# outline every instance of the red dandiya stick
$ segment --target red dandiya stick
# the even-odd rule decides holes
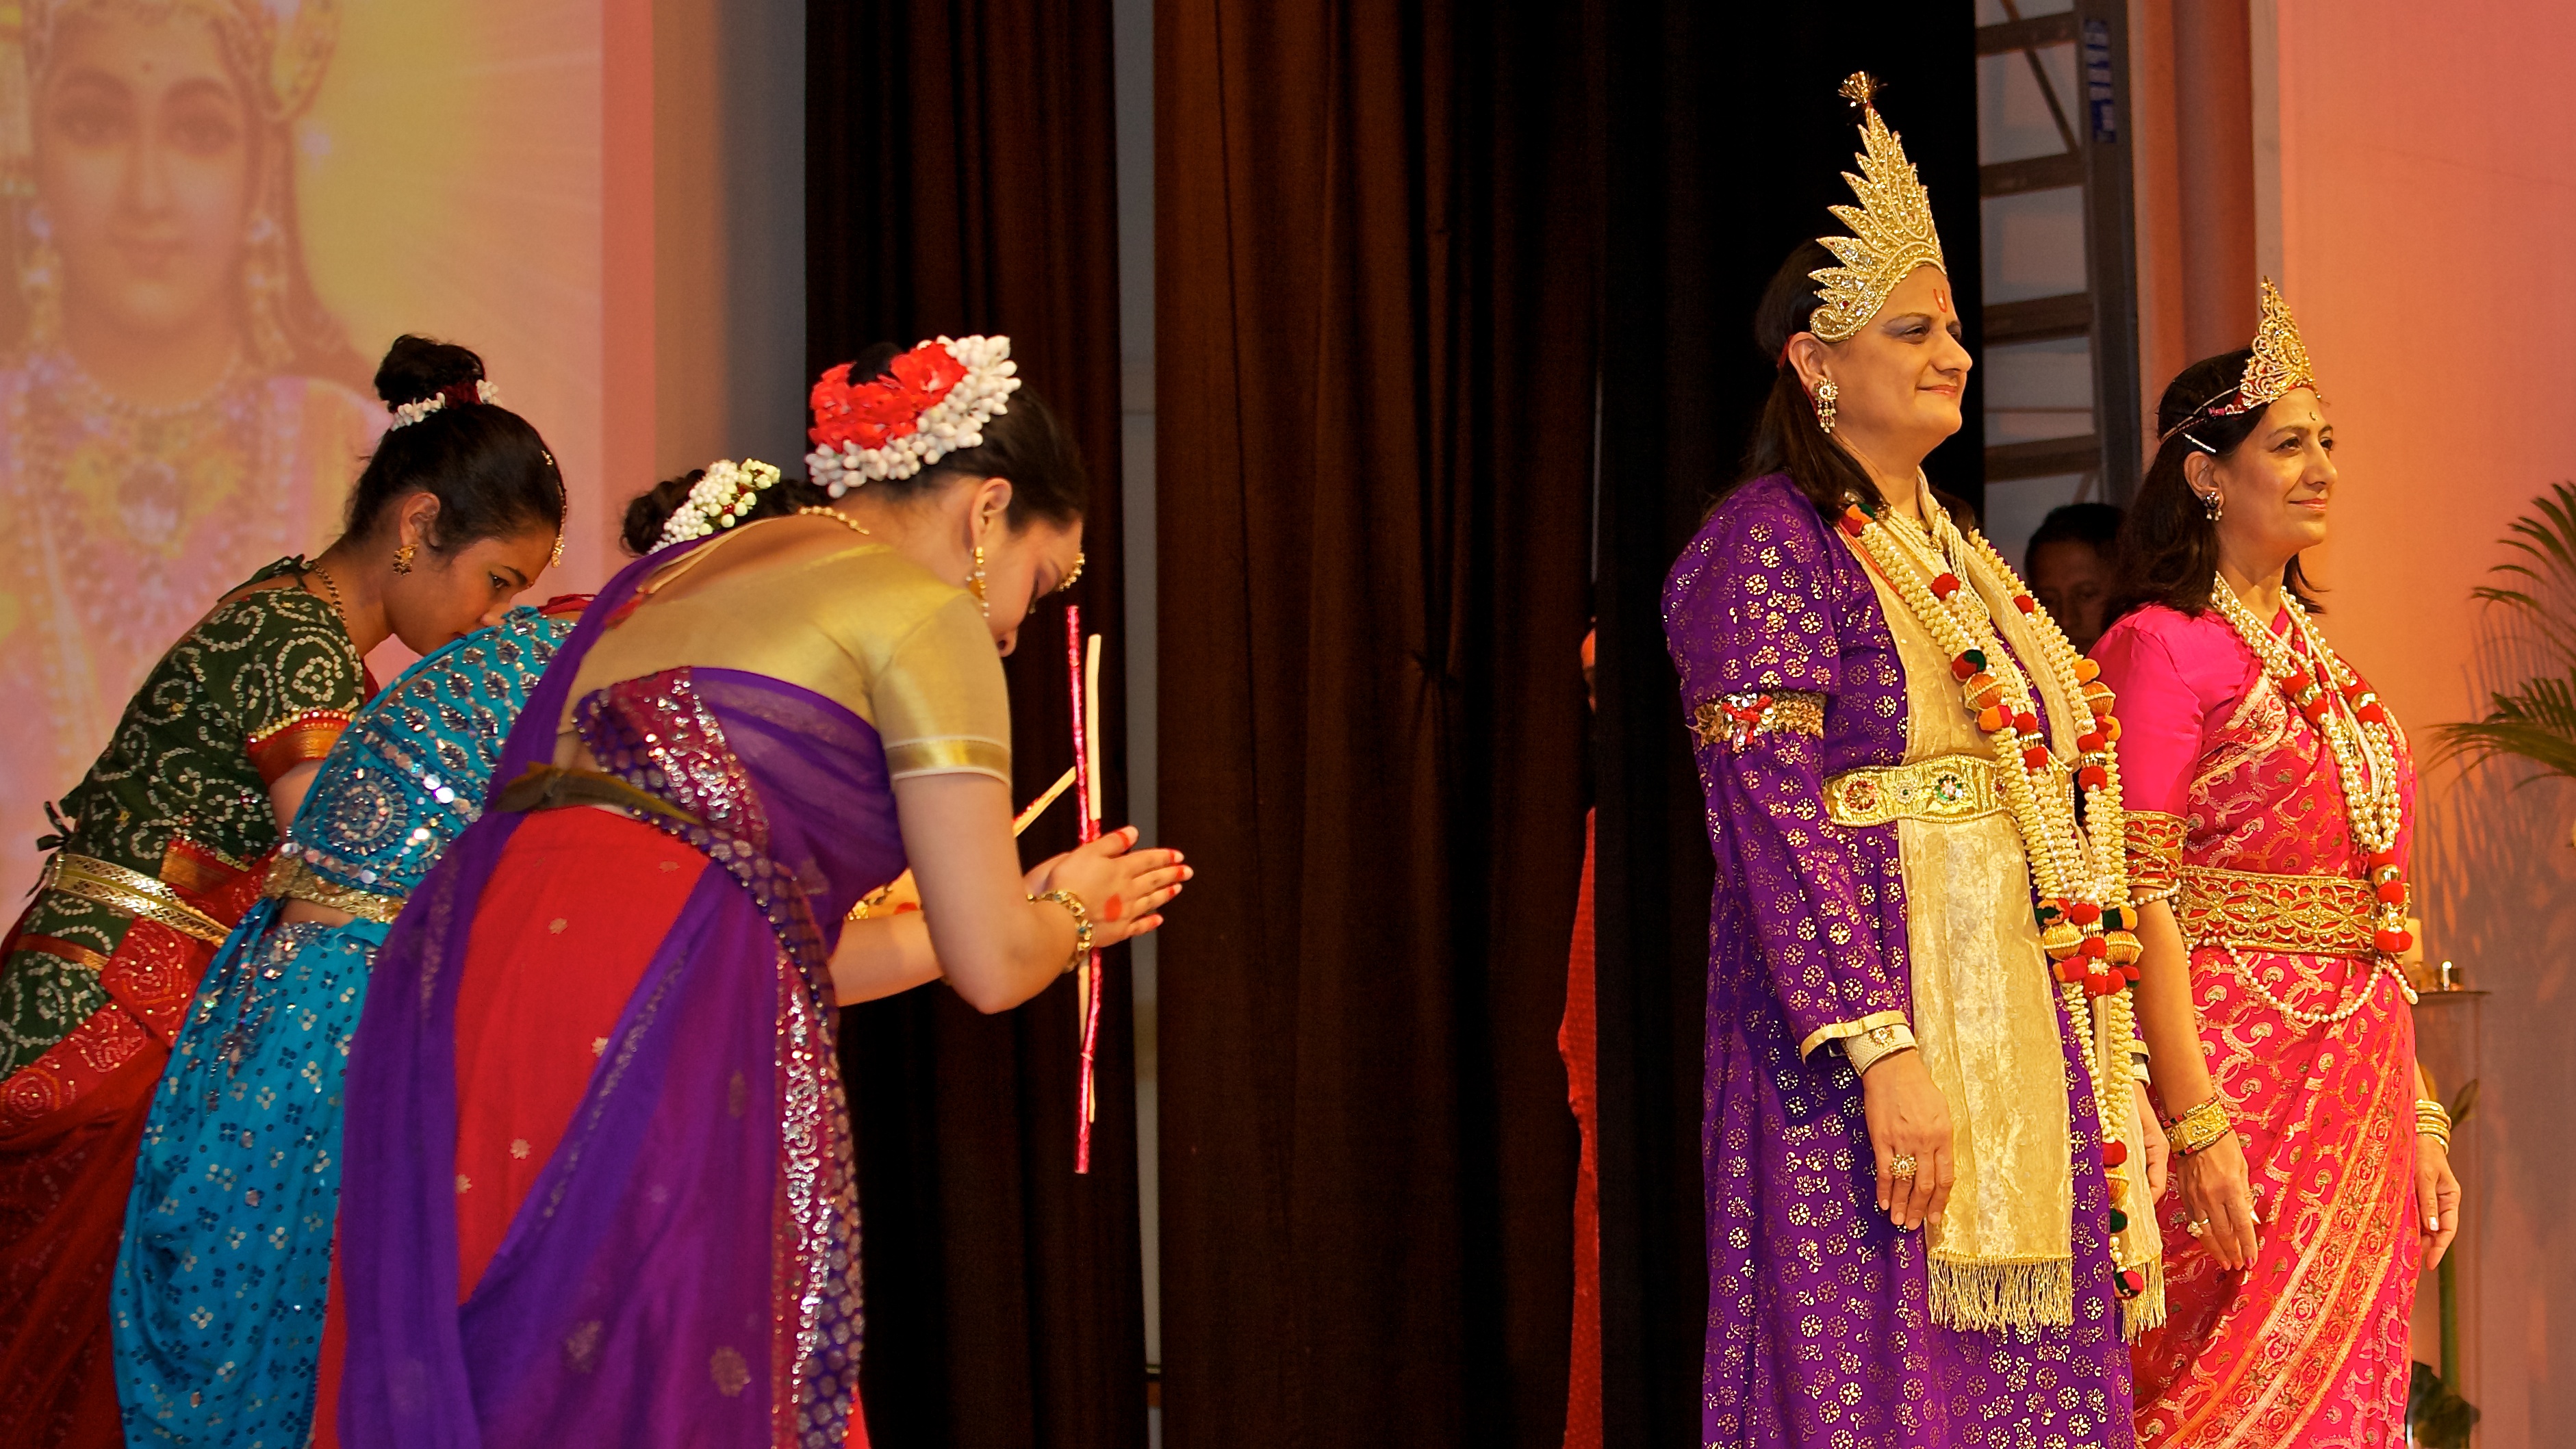
[[[1089,763],[1084,657],[1079,605],[1069,605],[1066,611],[1068,678],[1078,818],[1078,841],[1087,844],[1098,837],[1099,817]],[[1076,1004],[1081,1025],[1081,1052],[1077,1097],[1077,1139],[1075,1172],[1087,1175],[1090,1162],[1094,1065],[1099,1003],[1099,955],[1095,950],[1080,969]]]

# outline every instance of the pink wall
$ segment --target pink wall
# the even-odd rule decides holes
[[[2380,687],[2425,749],[2433,723],[2470,716],[2502,653],[2470,591],[2505,553],[2495,543],[2510,518],[2550,482],[2576,476],[2576,130],[2555,88],[2532,81],[2576,66],[2576,9],[2548,0],[2280,0],[2278,34],[2284,283],[2314,356],[2340,440],[2344,483],[2323,564],[2332,636]],[[2418,874],[2430,898],[2428,946],[2484,989],[2481,1106],[2465,1134],[2474,1172],[2467,1393],[2486,1411],[2478,1442],[2489,1449],[2567,1444],[2576,1415],[2576,1221],[2567,1190],[2576,1176],[2576,1022],[2569,959],[2576,942],[2576,788],[2555,781],[2512,792],[2513,771],[2460,778],[2445,770],[2426,779]]]

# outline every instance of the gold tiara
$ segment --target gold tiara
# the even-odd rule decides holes
[[[2262,408],[2298,389],[2318,390],[2312,364],[2284,296],[2267,276],[2260,282],[2260,318],[2248,361],[2237,384],[2201,404],[2160,438],[2160,443],[2205,418],[2237,415]]]
[[[1824,342],[1837,343],[1854,336],[1883,307],[1889,294],[1916,268],[1926,264],[1947,272],[1927,193],[1894,132],[1889,129],[1871,101],[1880,84],[1866,72],[1856,72],[1841,85],[1840,93],[1862,109],[1863,150],[1855,155],[1861,174],[1843,173],[1860,204],[1829,208],[1852,234],[1817,238],[1843,265],[1813,271],[1819,302],[1807,329]]]

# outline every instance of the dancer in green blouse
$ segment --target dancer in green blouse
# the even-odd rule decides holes
[[[351,492],[348,531],[317,559],[279,559],[224,596],[150,671],[97,762],[60,805],[39,890],[0,948],[0,1422],[28,1429],[33,1445],[122,1445],[110,1357],[108,1302],[125,1200],[147,1107],[207,960],[264,888],[269,855],[333,743],[373,691],[362,658],[389,636],[425,653],[497,617],[559,551],[565,492],[559,471],[534,428],[503,408],[471,351],[407,336],[393,346],[375,380],[395,418]]]

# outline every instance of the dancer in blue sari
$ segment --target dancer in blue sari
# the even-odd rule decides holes
[[[376,953],[409,893],[458,833],[478,818],[502,743],[573,620],[525,607],[424,657],[359,714],[328,755],[254,905],[211,964],[161,1080],[143,1136],[112,1299],[116,1371],[128,1442],[300,1449],[311,1432],[339,1191],[342,1080]]]

